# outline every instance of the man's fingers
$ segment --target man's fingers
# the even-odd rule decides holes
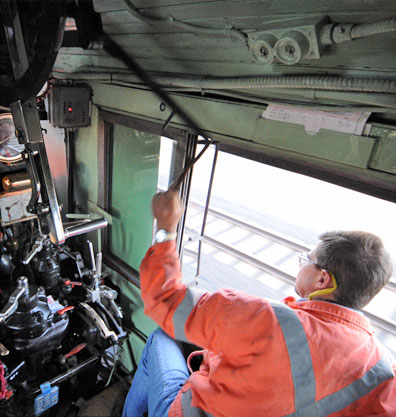
[[[160,211],[164,211],[164,213],[168,214],[170,209],[172,212],[176,208],[180,206],[180,201],[178,193],[168,190],[168,191],[155,194],[152,199],[152,206],[155,215],[158,215]]]
[[[164,196],[164,192],[161,192],[157,193],[153,196],[152,201],[152,205],[155,206],[153,205],[158,205],[160,201],[163,197]]]
[[[153,196],[153,200],[157,200],[160,196],[164,194],[163,192],[159,192],[157,193]]]
[[[154,195],[152,200],[154,201],[158,201],[161,197],[162,198],[166,201],[170,201],[176,198],[177,199],[179,198],[178,194],[175,190],[171,190],[170,188],[170,190],[163,192],[159,192]]]

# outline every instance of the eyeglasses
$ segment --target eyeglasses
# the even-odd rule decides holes
[[[315,297],[326,294],[329,294],[333,292],[337,289],[337,282],[333,273],[324,269],[316,263],[309,258],[309,252],[305,252],[307,253],[303,253],[298,256],[299,264],[300,268],[308,263],[314,265],[318,268],[319,268],[323,271],[327,271],[329,274],[331,278],[333,285],[333,287],[315,291],[312,293],[308,295],[308,299],[311,300]]]
[[[318,267],[320,266],[309,258],[309,254],[310,253],[306,252],[304,253],[303,253],[298,256],[299,266],[301,267],[307,263],[312,264]]]

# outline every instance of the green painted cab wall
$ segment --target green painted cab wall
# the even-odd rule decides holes
[[[153,220],[151,214],[151,198],[156,193],[157,187],[160,143],[160,136],[141,132],[121,125],[113,125],[113,138],[111,194],[110,213],[113,217],[110,235],[110,252],[137,270],[152,240]]]

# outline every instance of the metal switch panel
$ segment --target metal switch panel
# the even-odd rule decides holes
[[[91,89],[87,86],[64,86],[54,85],[50,97],[50,122],[54,127],[65,128],[85,127],[90,126],[91,120],[91,98],[92,94]]]

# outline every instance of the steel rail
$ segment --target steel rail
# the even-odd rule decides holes
[[[306,252],[311,249],[307,247],[269,232],[258,228],[254,226],[209,208],[207,212],[217,218],[241,228],[250,232],[268,239],[301,253]],[[190,201],[189,205],[195,208],[199,208],[203,209],[204,207],[197,203]]]
[[[244,230],[248,231],[257,235],[263,237],[287,247],[301,253],[306,252],[311,249],[295,242],[281,237],[274,234],[258,228],[249,224],[212,209],[210,207],[207,212],[214,217],[239,227]],[[390,281],[384,288],[396,293],[396,281]],[[189,205],[195,208],[203,209],[204,207],[198,203],[191,201],[190,200]]]
[[[294,286],[295,284],[295,279],[293,276],[286,273],[270,265],[260,261],[233,248],[208,236],[203,236],[202,241],[207,243],[212,246],[230,255],[251,265],[265,272],[270,274],[275,277],[280,279],[285,282]],[[188,228],[186,231],[189,232]]]

